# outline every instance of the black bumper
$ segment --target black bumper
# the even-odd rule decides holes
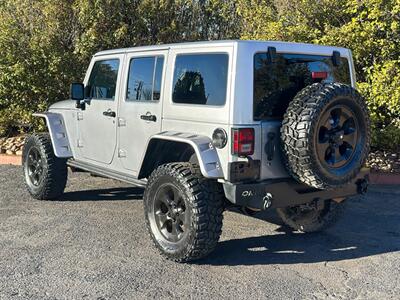
[[[236,184],[226,183],[223,184],[226,198],[236,205],[248,207],[256,209],[261,209],[285,207],[300,205],[314,201],[330,199],[336,199],[339,201],[343,198],[365,193],[368,186],[368,181],[369,169],[362,169],[358,176],[352,182],[341,188],[332,190],[320,190],[311,188],[297,182],[292,179],[288,179],[284,181],[271,180],[254,183],[240,183]]]

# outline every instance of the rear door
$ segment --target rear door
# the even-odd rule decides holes
[[[78,129],[79,133],[78,146],[81,155],[86,159],[106,164],[111,164],[116,146],[116,120],[119,95],[119,83],[122,72],[124,54],[119,55],[114,55],[101,58],[95,58],[91,63],[90,70],[90,74],[85,81],[85,95],[86,109],[78,112]]]
[[[282,163],[280,147],[280,129],[283,116],[290,102],[296,95],[300,91],[307,86],[317,82],[339,82],[351,85],[349,60],[341,56],[339,64],[334,63],[332,56],[327,56],[310,54],[286,53],[277,53],[275,63],[270,63],[267,52],[260,52],[255,55],[254,60],[254,81],[253,116],[254,120],[261,121],[262,129],[262,158],[261,179],[287,177],[288,175]]]
[[[162,90],[164,74],[168,51],[162,50],[160,51],[152,51],[141,53],[131,53],[126,55],[127,62],[125,71],[123,93],[120,104],[120,113],[118,121],[119,129],[119,138],[118,155],[124,168],[131,171],[136,175],[139,170],[141,162],[144,156],[148,140],[154,135],[161,131],[162,101],[164,96]]]

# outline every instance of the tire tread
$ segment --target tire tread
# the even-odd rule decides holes
[[[290,103],[283,120],[281,128],[281,144],[284,164],[290,175],[298,181],[315,188],[320,189],[329,189],[341,187],[356,177],[362,167],[365,163],[370,147],[370,122],[368,110],[365,102],[359,93],[353,88],[345,84],[337,83],[315,83],[301,90]],[[341,178],[324,176],[318,169],[317,156],[313,150],[313,138],[317,125],[318,120],[322,112],[326,105],[335,98],[344,95],[354,100],[362,112],[366,124],[365,137],[365,142],[361,151],[361,157],[356,166],[347,174]]]
[[[32,197],[39,200],[50,200],[57,199],[63,192],[66,185],[68,172],[67,170],[66,159],[59,158],[55,156],[50,136],[48,133],[35,133],[27,137],[23,151],[23,165],[25,165],[27,156],[31,146],[37,146],[45,161],[46,172],[41,185],[37,190],[34,190],[26,183],[28,190]]]
[[[163,165],[157,168],[150,176],[144,194],[144,200],[146,219],[146,225],[154,243],[164,257],[177,262],[186,262],[202,258],[210,253],[215,249],[222,231],[223,209],[223,194],[221,186],[214,180],[207,179],[202,176],[199,166],[190,163],[176,162]],[[187,246],[184,251],[172,254],[165,251],[157,241],[152,233],[149,220],[147,216],[148,206],[149,188],[156,184],[158,177],[166,175],[174,177],[185,187],[187,193],[191,195],[190,200],[193,219],[192,223],[194,227],[194,235]]]

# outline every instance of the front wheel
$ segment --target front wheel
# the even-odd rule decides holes
[[[158,250],[167,258],[179,262],[185,262],[201,258],[213,251],[219,239],[222,227],[223,209],[223,194],[221,186],[215,181],[207,179],[202,176],[198,166],[188,163],[170,163],[159,167],[150,175],[143,198],[146,222],[151,237]]]
[[[48,133],[42,133],[40,134],[32,134],[27,139],[23,151],[23,168],[26,185],[29,192],[33,198],[40,200],[50,200],[58,198],[63,193],[67,180],[67,167],[66,160],[59,158],[54,155],[51,139]]]
[[[318,206],[314,203],[306,204],[293,207],[277,208],[277,213],[285,224],[295,230],[303,232],[316,232],[324,230],[336,223],[344,209],[345,202],[338,203],[332,200],[326,200]]]

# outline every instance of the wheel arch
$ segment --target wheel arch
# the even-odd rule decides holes
[[[145,154],[140,167],[139,175],[139,179],[148,177],[154,169],[163,164],[173,162],[189,162],[194,154],[199,165],[202,175],[207,178],[223,178],[223,174],[217,151],[212,145],[212,141],[209,137],[200,135],[169,131],[167,131],[155,135],[151,137],[147,145]]]
[[[50,112],[45,112],[43,113],[34,113],[33,116],[45,119],[47,127],[48,128],[52,144],[55,156],[61,158],[69,158],[73,156],[66,129],[64,119],[62,114]]]

